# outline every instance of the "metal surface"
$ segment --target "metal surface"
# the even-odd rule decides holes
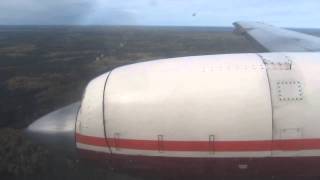
[[[80,102],[77,102],[57,110],[46,115],[40,118],[34,122],[30,125],[28,127],[25,131],[26,136],[37,143],[43,144],[57,150],[62,150],[66,152],[75,152],[75,125],[77,113],[80,106]]]
[[[105,138],[104,120],[103,116],[104,112],[103,111],[104,105],[103,103],[104,91],[108,77],[109,77],[110,73],[109,72],[95,78],[95,79],[91,80],[87,86],[81,103],[81,107],[78,114],[76,125],[76,132],[85,135],[92,135],[98,137]],[[107,147],[103,149],[108,152],[111,152]],[[103,144],[107,146],[108,142],[104,140]],[[77,143],[77,146],[82,145],[79,143]]]
[[[319,76],[320,72],[320,53],[264,53],[259,55],[263,59],[267,59],[271,62],[278,62],[280,55],[289,59],[291,63],[291,69],[275,68],[267,69],[270,85],[272,97],[273,117],[273,140],[284,140],[292,139],[296,140],[311,139],[316,139],[320,138],[320,134],[319,130],[320,124],[319,120],[320,114],[319,110],[320,104],[320,98],[319,94],[320,90],[320,80]],[[318,143],[313,142],[312,144],[313,148],[309,148],[309,144],[293,144],[292,147],[298,147],[293,151],[274,150],[272,154],[274,156],[320,156],[319,148],[315,147]],[[303,145],[305,149],[297,148]]]
[[[136,156],[121,154],[107,154],[89,151],[80,149],[79,152],[81,156],[94,161],[104,163],[108,159],[112,159],[114,170],[122,172],[139,174],[140,176],[151,175],[158,177],[168,176],[162,179],[216,179],[212,176],[234,176],[230,179],[253,179],[251,178],[236,177],[241,175],[258,177],[267,176],[279,176],[282,178],[261,178],[264,179],[289,179],[287,180],[295,179],[317,179],[315,178],[309,178],[304,176],[313,176],[318,177],[319,175],[320,157],[299,157],[295,158],[289,157],[259,158],[254,159],[242,158],[199,158],[195,157],[191,158],[161,157],[156,157]],[[129,171],[129,167],[134,170]],[[292,176],[301,176],[296,178]]]
[[[108,80],[105,92],[105,113],[107,138],[116,138],[118,147],[111,147],[113,153],[156,156],[205,157],[270,156],[270,149],[253,153],[241,151],[237,152],[223,152],[219,151],[212,153],[212,146],[204,151],[168,151],[165,146],[158,148],[159,135],[162,135],[164,142],[189,141],[204,142],[208,148],[210,134],[214,136],[214,141],[244,141],[267,140],[271,139],[272,133],[271,104],[268,80],[263,61],[255,54],[240,54],[228,55],[212,55],[187,57],[161,60],[135,64],[114,69]],[[156,148],[140,150],[130,148],[122,145],[123,140],[155,140]],[[115,133],[120,133],[120,138],[114,137]],[[89,114],[81,114],[85,117],[89,117]],[[93,136],[95,134],[83,134]]]
[[[245,35],[249,39],[254,41],[260,45],[266,50],[272,52],[311,52],[315,52],[320,51],[320,38],[314,36],[301,33],[290,30],[279,28],[273,26],[258,22],[234,22],[235,31]]]

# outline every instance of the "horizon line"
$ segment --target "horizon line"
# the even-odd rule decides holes
[[[229,26],[224,26],[216,25],[218,26],[208,25],[139,25],[121,24],[0,24],[0,26],[19,26],[23,27],[32,26],[44,26],[51,27],[64,26],[68,27],[67,26],[73,27],[72,26],[88,27],[92,26],[91,27],[95,26],[98,27],[180,27],[199,28],[233,28],[235,27],[231,25]],[[320,31],[320,27],[280,27],[280,28],[299,29],[319,29]]]

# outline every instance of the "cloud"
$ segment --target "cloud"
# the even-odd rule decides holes
[[[0,22],[3,24],[65,24],[78,24],[79,20],[88,13],[92,5],[89,1],[85,0],[67,0],[69,1],[57,0],[53,1],[47,0],[11,0],[9,1],[4,1],[0,3]]]
[[[110,0],[11,0],[9,1],[4,1],[0,3],[0,22],[3,24],[86,24],[147,25],[210,26],[230,26],[232,22],[239,20],[258,21],[262,21],[279,26],[294,27],[320,27],[317,21],[320,17],[318,11],[320,7],[320,3],[316,0],[308,0],[304,1],[296,0],[250,0],[246,1],[240,0],[225,0],[221,1],[207,0],[192,0],[188,1],[182,0],[132,0],[128,1]]]

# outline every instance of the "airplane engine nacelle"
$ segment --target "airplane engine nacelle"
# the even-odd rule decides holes
[[[302,163],[312,171],[308,165],[308,158],[320,157],[320,111],[316,108],[320,106],[320,57],[318,53],[267,53],[260,54],[212,55],[177,58],[140,63],[117,68],[96,78],[89,83],[85,91],[76,122],[76,140],[77,148],[81,156],[92,159],[105,161],[110,160],[115,168],[135,169],[160,171],[165,170],[184,173],[189,172],[221,174],[226,174],[231,172],[235,174],[252,174],[265,172],[267,174],[293,172],[282,168],[296,168]],[[305,168],[300,168],[297,173],[303,174]]]

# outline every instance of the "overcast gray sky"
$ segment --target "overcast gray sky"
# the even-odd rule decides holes
[[[0,5],[0,24],[6,24],[10,25],[23,24],[48,25],[63,24],[72,25],[76,24],[87,25],[163,25],[188,26],[231,26],[231,23],[238,20],[255,21],[261,21],[279,26],[290,27],[303,27],[320,28],[320,1],[318,0],[1,0]]]

